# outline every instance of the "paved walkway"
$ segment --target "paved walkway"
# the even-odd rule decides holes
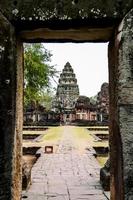
[[[56,153],[50,154],[45,154],[42,148],[42,153],[40,157],[32,169],[32,183],[29,189],[25,194],[25,198],[29,200],[108,200],[103,193],[101,186],[99,182],[99,175],[100,167],[97,161],[93,156],[93,152],[89,146],[90,151],[86,150],[81,153],[74,143],[74,139],[72,133],[71,135],[72,129],[71,127],[64,127],[63,136],[59,144],[59,147]]]

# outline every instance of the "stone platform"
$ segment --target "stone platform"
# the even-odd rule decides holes
[[[43,147],[41,150],[41,156],[36,163],[32,169],[32,183],[30,187],[27,191],[23,193],[23,199],[34,200],[105,200],[109,199],[104,193],[101,186],[99,181],[100,179],[99,177],[100,167],[97,161],[93,155],[93,149],[89,148],[89,151],[84,149],[84,152],[80,152],[74,142],[73,134],[72,136],[71,131],[72,131],[71,127],[64,127],[63,136],[59,143],[59,147],[56,152],[51,154],[46,154]]]

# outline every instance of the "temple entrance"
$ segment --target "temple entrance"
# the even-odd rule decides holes
[[[70,120],[71,122],[70,114],[63,114],[63,120],[64,124],[69,124]]]
[[[77,0],[69,1],[25,1],[27,0],[13,1],[5,0],[0,3],[0,52],[1,73],[0,74],[0,106],[1,120],[0,161],[1,165],[0,194],[1,199],[11,199],[16,200],[21,199],[21,178],[22,150],[23,95],[23,59],[22,55],[23,50],[22,43],[25,42],[74,42],[109,42],[108,59],[109,57],[110,107],[110,122],[109,126],[110,136],[110,150],[111,172],[111,199],[115,200],[132,199],[133,193],[132,187],[133,171],[131,167],[132,163],[132,147],[133,135],[132,131],[133,117],[133,97],[132,93],[133,87],[132,74],[132,28],[133,2],[129,0],[121,1],[105,1],[107,2],[98,1],[95,3],[92,1],[86,1],[82,2]]]
[[[58,66],[57,71],[60,71],[57,80],[54,79],[54,85],[55,91],[51,97],[50,107],[48,108],[46,104],[46,99],[38,98],[36,103],[36,97],[24,96],[26,104],[24,104],[24,120],[23,161],[23,188],[22,197],[28,199],[53,197],[58,199],[62,198],[75,199],[81,198],[88,199],[95,198],[103,200],[107,200],[110,198],[109,185],[109,174],[100,184],[100,171],[104,166],[109,156],[109,133],[108,129],[109,107],[109,89],[107,81],[108,74],[107,51],[107,44],[99,45],[99,50],[96,54],[98,44],[93,46],[93,44],[86,43],[82,44],[66,43],[62,44],[44,43],[44,47],[49,51],[49,47],[51,46],[51,48],[56,45],[55,51],[50,50],[54,55],[55,52],[54,59],[58,62],[52,61],[52,65]],[[32,48],[36,50],[36,46],[29,44],[29,47],[25,45],[26,47],[24,58],[25,58],[25,83],[24,94],[28,96],[30,88],[33,90],[31,82],[34,79],[35,75],[32,70],[32,63],[36,62],[35,56],[36,52],[38,57],[39,51],[34,51],[33,61],[31,57],[32,53]],[[61,57],[64,62],[64,66],[60,66],[59,61],[60,63]],[[92,96],[88,96],[89,90],[93,91]],[[29,69],[33,74],[33,78],[31,74],[27,75]],[[45,94],[50,95],[50,87],[48,93],[45,90]],[[74,65],[72,60],[73,56],[76,63]],[[102,82],[95,90],[95,88],[100,81]],[[95,56],[99,61],[95,63]],[[99,119],[99,115],[104,117]],[[46,174],[41,174],[43,170]],[[40,76],[39,82],[43,77]],[[81,52],[88,57],[83,56]],[[96,73],[95,67],[98,68]],[[79,190],[78,194],[74,193]],[[64,55],[60,55],[62,51]],[[76,58],[80,56],[80,60]],[[37,71],[35,67],[35,71],[37,75]],[[40,90],[38,94],[42,94]],[[95,75],[93,79],[90,78]],[[48,167],[47,161],[50,165]],[[66,51],[67,47],[69,51]],[[74,52],[72,57],[72,52]],[[39,168],[44,165],[44,167]]]

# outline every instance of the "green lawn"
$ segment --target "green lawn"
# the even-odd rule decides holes
[[[46,130],[42,131],[41,129],[41,131],[31,130],[24,130],[23,133],[25,135],[34,135],[38,134],[36,135],[41,134],[39,135],[45,134]]]
[[[49,128],[48,130],[46,130],[44,135],[41,139],[40,142],[51,141],[56,141],[60,139],[61,139],[62,133],[62,127],[53,127]]]
[[[109,157],[104,157],[98,156],[97,159],[99,163],[101,166],[102,168],[106,162],[108,158]]]
[[[49,127],[47,130],[43,131],[24,131],[23,134],[41,134],[42,136],[38,142],[36,143],[29,142],[28,144],[31,145],[38,145],[42,146],[48,144],[54,145],[56,146],[62,138],[63,132],[64,131],[68,132],[68,134],[72,135],[75,145],[79,150],[82,154],[85,150],[85,148],[90,147],[107,147],[108,145],[108,141],[102,140],[104,141],[96,141],[94,136],[93,138],[93,134],[108,134],[108,131],[90,131],[85,127],[78,127],[74,126],[68,127],[61,126],[59,127]],[[101,166],[103,166],[107,159],[107,157],[103,157],[99,156],[101,157],[97,157],[97,159]]]

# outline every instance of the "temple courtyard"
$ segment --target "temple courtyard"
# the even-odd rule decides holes
[[[50,128],[42,132],[40,132],[40,136],[33,140],[28,141],[24,140],[23,145],[26,148],[34,146],[35,147],[42,147],[36,152],[41,155],[33,166],[31,172],[31,183],[28,187],[22,194],[22,199],[35,200],[109,200],[109,192],[104,192],[102,188],[100,183],[100,179],[99,175],[101,166],[97,159],[93,156],[96,154],[94,147],[101,146],[107,146],[109,141],[104,141],[98,140],[98,137],[94,136],[94,131],[90,132],[87,128],[71,126],[62,126]],[[27,132],[25,131],[24,135],[29,134],[36,134],[38,131],[31,131]],[[103,134],[106,134],[106,131],[102,131]]]

